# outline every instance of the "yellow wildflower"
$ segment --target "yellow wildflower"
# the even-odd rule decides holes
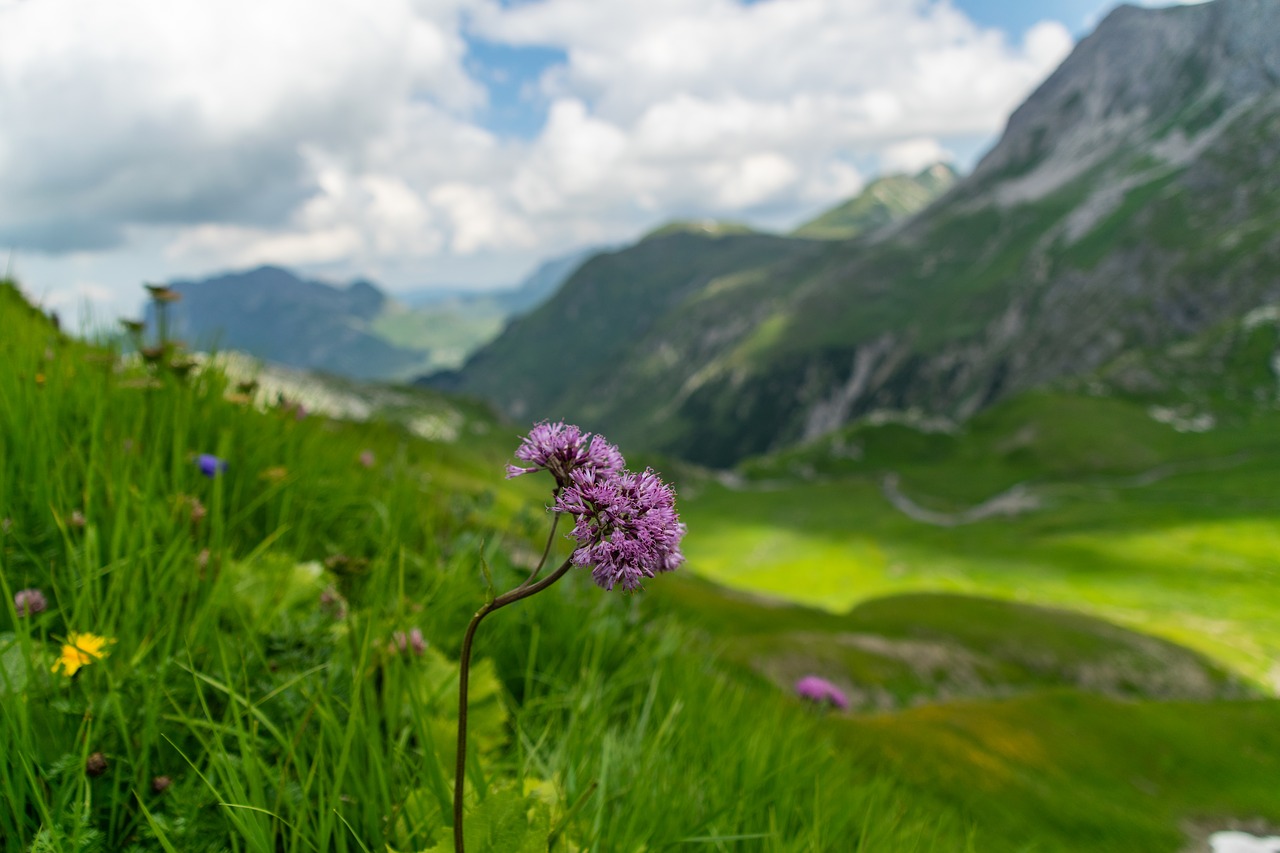
[[[52,665],[52,671],[57,672],[60,666],[66,676],[72,677],[80,668],[108,655],[105,646],[116,641],[89,633],[73,633],[69,635],[67,643],[63,645],[60,658]]]

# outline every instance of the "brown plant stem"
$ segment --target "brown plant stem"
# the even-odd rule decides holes
[[[530,584],[528,579],[524,584],[485,603],[475,614],[469,624],[464,635],[460,656],[458,732],[457,739],[455,783],[453,802],[453,825],[455,853],[465,853],[463,834],[463,796],[465,781],[467,719],[468,685],[471,652],[476,629],[485,616],[496,610],[545,590],[561,578],[572,566],[571,557],[563,562],[554,572],[536,583]]]

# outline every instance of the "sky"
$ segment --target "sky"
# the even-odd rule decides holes
[[[481,289],[514,284],[540,261],[591,246],[624,243],[671,219],[716,218],[787,230],[852,195],[873,177],[947,160],[967,171],[996,139],[1008,115],[1057,65],[1113,4],[1095,0],[364,0],[0,0],[0,260],[29,293],[49,309],[107,319],[139,310],[143,283],[197,277],[270,263],[333,283],[366,276],[392,292],[440,287]]]

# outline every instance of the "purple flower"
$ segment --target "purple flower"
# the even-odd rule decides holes
[[[544,421],[534,426],[515,453],[517,459],[530,463],[529,467],[508,465],[507,478],[544,470],[552,474],[559,488],[568,487],[574,471],[590,471],[602,475],[620,472],[626,465],[618,449],[600,436],[582,432],[579,427],[561,422],[549,423]]]
[[[200,454],[196,460],[197,466],[203,475],[209,478],[213,478],[227,468],[227,462],[211,454]]]
[[[376,460],[373,451],[366,449],[359,454],[358,459],[360,465],[365,468],[372,468],[374,465]]]
[[[850,705],[848,698],[840,689],[827,680],[815,675],[809,675],[798,680],[795,685],[795,691],[797,695],[816,704],[823,705],[829,704],[842,710],[847,710]]]
[[[427,647],[427,643],[420,629],[414,626],[407,634],[402,631],[393,632],[393,651],[397,650],[402,653],[410,651],[416,656],[424,655]]]
[[[553,509],[573,515],[576,523],[570,535],[579,545],[570,558],[576,566],[593,566],[592,576],[597,584],[608,591],[619,583],[627,592],[639,588],[644,578],[652,578],[659,572],[672,571],[685,561],[679,544],[686,530],[675,509],[675,492],[651,470],[635,473],[629,471],[600,473],[584,469],[571,473],[572,482],[557,498]]]
[[[14,597],[15,610],[18,617],[24,617],[42,612],[47,609],[47,600],[39,589],[32,588],[22,590],[16,593]]]

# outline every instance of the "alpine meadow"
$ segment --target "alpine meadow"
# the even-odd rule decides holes
[[[1270,0],[1105,7],[968,168],[940,158],[885,170],[839,201],[774,228],[763,205],[724,219],[683,213],[620,241],[604,225],[552,246],[521,282],[495,289],[382,287],[377,264],[336,286],[337,254],[294,264],[307,240],[279,236],[209,273],[132,286],[142,312],[74,328],[18,267],[0,278],[0,753],[0,849],[17,853],[659,853],[1273,853],[1280,850],[1280,3]],[[447,77],[476,115],[515,115],[517,84],[483,63],[542,57],[538,92],[605,85],[581,52],[540,47],[594,19],[588,4],[535,0],[464,5],[470,41],[415,41],[423,55],[471,50],[467,71],[490,86],[486,101]],[[705,27],[730,29],[733,15],[807,14],[828,0],[705,0]],[[255,226],[201,220],[178,203],[186,180],[172,175],[172,222],[199,226],[172,246],[229,246]],[[355,181],[388,222],[429,223],[388,179]],[[545,233],[512,225],[490,193],[458,204],[516,243]],[[625,146],[598,125],[629,107],[601,88],[596,126],[570,147]],[[524,176],[512,192],[555,226],[549,191]],[[912,12],[951,22],[983,4],[922,0]],[[474,131],[468,144],[513,158],[543,142],[497,141]],[[307,149],[331,188],[343,184],[322,151]],[[618,55],[657,63],[675,44]],[[294,221],[329,215],[315,196]],[[465,196],[459,176],[431,201]],[[6,131],[0,131],[0,192],[6,185]],[[0,209],[0,237],[24,238]],[[347,238],[326,225],[325,251]]]

